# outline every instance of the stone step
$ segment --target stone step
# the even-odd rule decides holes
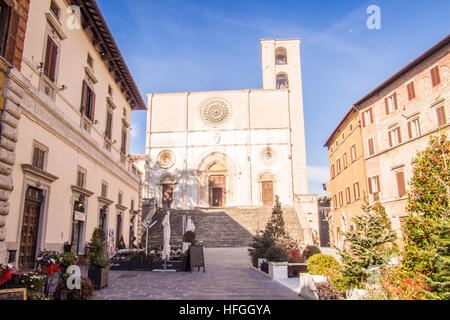
[[[210,247],[247,247],[258,230],[264,229],[267,222],[270,217],[272,208],[215,208],[211,209],[177,210],[172,209],[170,218],[171,228],[171,244],[180,245],[182,241],[182,226],[183,216],[190,216],[196,228],[196,239],[204,242],[205,246]],[[301,227],[294,209],[287,207],[282,210],[286,228],[293,238],[301,241]],[[166,211],[158,211],[152,219],[157,221],[156,225],[149,230],[149,241],[151,245],[162,245],[163,241],[163,230],[162,221],[166,215]]]

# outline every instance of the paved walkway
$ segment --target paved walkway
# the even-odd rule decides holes
[[[290,290],[277,283],[250,267],[250,260],[246,248],[205,248],[205,255],[206,273],[171,272],[115,271],[109,271],[109,286],[101,291],[96,291],[93,299],[98,300],[259,300],[263,299],[274,300],[303,300]]]

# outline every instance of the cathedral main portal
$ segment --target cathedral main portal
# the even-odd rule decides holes
[[[208,186],[209,202],[209,206],[214,207],[224,207],[226,204],[226,177],[227,171],[225,167],[219,163],[215,163],[209,167],[208,172]]]

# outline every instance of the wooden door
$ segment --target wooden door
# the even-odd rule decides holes
[[[213,197],[213,201],[212,206],[217,207],[222,207],[223,205],[223,189],[221,188],[213,188],[213,193],[212,191]]]
[[[273,185],[273,181],[263,181],[262,184],[262,197],[263,205],[266,206],[272,206],[273,204],[274,198]]]
[[[172,205],[173,199],[173,193],[174,185],[172,184],[163,184],[163,208],[167,209],[168,208],[168,204]]]
[[[24,212],[21,235],[19,257],[19,268],[23,270],[33,269],[35,260],[38,236],[40,216],[41,202],[26,199],[25,201]]]

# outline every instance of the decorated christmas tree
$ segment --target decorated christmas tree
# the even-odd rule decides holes
[[[109,263],[108,259],[106,255],[106,236],[104,230],[101,228],[96,228],[93,233],[91,240],[89,243],[88,254],[90,258],[90,263],[91,267],[98,269],[104,268],[108,267]]]
[[[392,231],[391,225],[383,207],[379,205],[371,205],[367,203],[362,207],[365,214],[353,218],[354,230],[344,233],[349,252],[338,249],[342,259],[344,280],[346,284],[349,288],[360,288],[370,275],[368,268],[371,266],[383,267],[389,260],[389,249],[395,245],[394,242],[396,238],[395,232]]]
[[[404,231],[405,249],[403,253],[402,271],[405,276],[412,276],[416,274],[423,274],[433,292],[427,297],[438,299],[449,299],[449,214],[450,192],[450,144],[445,133],[442,133],[438,136],[431,136],[427,149],[418,153],[414,161],[414,170],[413,177],[410,182],[410,189],[407,207],[409,214],[406,220]]]

